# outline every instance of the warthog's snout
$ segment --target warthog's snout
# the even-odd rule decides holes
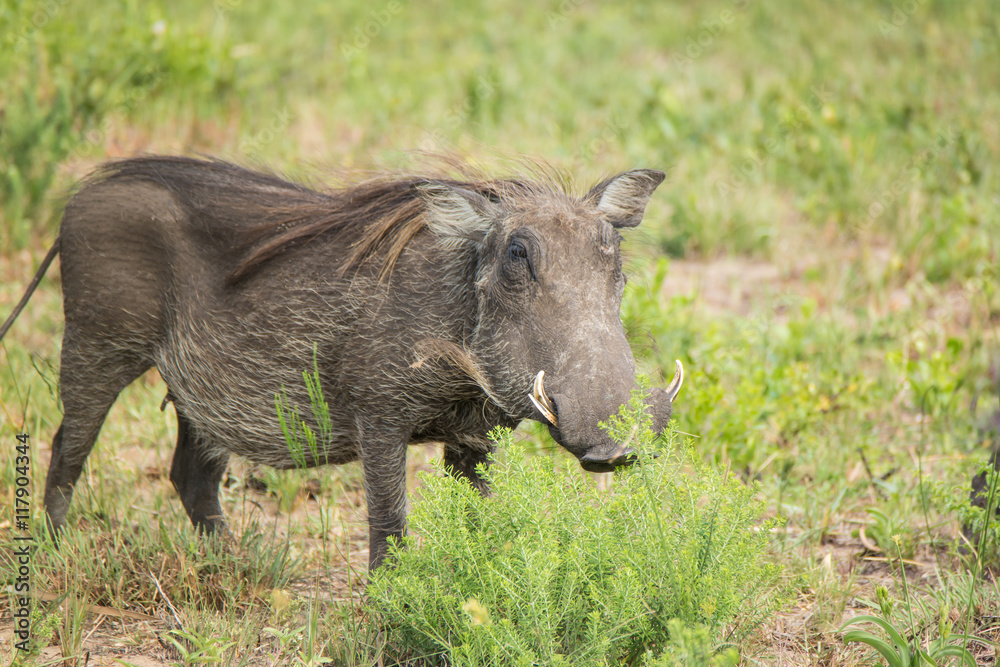
[[[544,370],[536,375],[529,397],[538,412],[537,419],[549,425],[550,433],[558,443],[578,457],[582,468],[590,472],[609,472],[620,466],[631,465],[637,461],[637,454],[630,437],[623,443],[615,443],[598,425],[617,411],[617,406],[605,406],[598,408],[567,393],[547,395],[544,385]],[[653,388],[646,401],[652,419],[654,431],[660,431],[666,427],[672,415],[672,405],[682,386],[684,373],[682,364],[678,359],[674,376],[667,388]],[[609,415],[601,416],[605,411]]]

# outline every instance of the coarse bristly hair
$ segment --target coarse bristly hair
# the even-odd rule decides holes
[[[193,524],[210,533],[226,529],[218,489],[231,453],[280,468],[363,461],[372,568],[384,563],[391,541],[405,534],[407,445],[442,442],[445,466],[485,494],[493,428],[515,426],[523,419],[545,419],[555,440],[594,471],[630,464],[635,453],[607,436],[600,423],[627,401],[635,384],[634,361],[619,315],[623,288],[619,230],[639,225],[651,194],[666,176],[658,170],[634,169],[605,180],[579,198],[538,162],[504,176],[487,176],[464,165],[407,174],[379,171],[319,189],[213,159],[148,156],[108,164],[87,179],[66,206],[57,243],[62,269],[65,324],[60,373],[63,420],[54,438],[44,500],[52,532],[64,526],[73,489],[117,394],[153,366],[159,370],[177,415],[177,444],[169,476]],[[646,401],[661,429],[670,421],[673,394],[656,387]],[[305,447],[286,442],[291,422],[306,424],[318,436]],[[313,413],[320,384],[328,418]],[[541,386],[544,372],[550,371],[549,394]]]
[[[432,186],[460,188],[477,193],[503,209],[514,209],[542,199],[568,202],[572,197],[569,177],[546,164],[525,159],[516,162],[517,170],[500,178],[489,178],[482,170],[452,157],[433,156],[439,164],[423,174],[354,171],[338,174],[338,185],[324,189],[314,189],[272,173],[254,171],[222,160],[167,156],[149,156],[108,163],[91,175],[84,184],[115,178],[145,180],[160,184],[173,193],[182,204],[195,211],[211,210],[214,228],[206,231],[229,248],[233,267],[227,278],[234,285],[254,274],[264,264],[288,250],[322,237],[327,241],[347,245],[352,250],[338,270],[343,277],[370,260],[379,262],[379,278],[387,279],[395,263],[412,238],[427,226],[427,207],[418,190]]]

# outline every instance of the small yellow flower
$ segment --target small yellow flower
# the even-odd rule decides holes
[[[280,614],[288,609],[291,603],[291,596],[288,591],[281,589],[273,589],[270,593],[271,606],[275,614]]]
[[[706,617],[712,617],[716,610],[716,600],[713,598],[708,598],[700,603],[701,610]]]
[[[472,625],[483,625],[489,623],[489,614],[486,608],[475,598],[468,598],[462,608],[470,617]]]

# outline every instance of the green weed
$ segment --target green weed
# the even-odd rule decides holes
[[[893,611],[895,603],[884,586],[877,586],[876,593],[881,616],[863,615],[854,617],[839,630],[843,632],[846,628],[867,623],[874,624],[884,632],[882,636],[863,630],[851,630],[844,634],[844,642],[859,642],[869,645],[877,651],[890,667],[915,667],[925,664],[932,667],[942,663],[945,659],[954,658],[957,664],[976,666],[976,660],[964,645],[970,637],[964,635],[952,635],[951,624],[947,619],[947,612],[942,613],[937,637],[929,641],[925,649],[921,646],[916,638],[906,639],[903,634],[893,623]]]

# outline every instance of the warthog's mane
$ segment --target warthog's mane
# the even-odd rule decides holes
[[[142,180],[156,183],[171,191],[184,206],[204,221],[208,233],[224,242],[233,261],[228,280],[233,284],[244,280],[272,259],[293,248],[315,240],[342,245],[350,250],[338,270],[343,277],[367,263],[378,262],[380,279],[386,279],[410,240],[426,227],[425,206],[417,188],[437,184],[464,188],[478,193],[503,208],[514,209],[542,201],[569,203],[571,197],[568,179],[546,164],[521,160],[519,173],[491,179],[475,168],[450,160],[446,168],[418,175],[383,172],[340,175],[338,185],[320,190],[272,174],[255,171],[221,160],[166,156],[148,156],[107,163],[87,180]]]

